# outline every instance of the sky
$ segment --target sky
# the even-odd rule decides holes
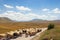
[[[27,21],[35,19],[39,19],[48,20],[60,20],[60,0],[0,0],[0,17],[7,17],[11,19],[12,20],[23,21]]]

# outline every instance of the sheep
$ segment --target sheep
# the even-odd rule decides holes
[[[1,39],[5,36],[0,35],[0,40],[3,40]]]
[[[28,32],[28,34],[31,36],[33,36],[37,33],[36,32],[34,28],[30,28]]]
[[[0,36],[4,36],[3,37],[7,35],[5,34],[0,34]]]
[[[29,32],[30,37],[31,36],[37,35],[35,34],[41,31],[41,29],[39,28],[30,28],[28,34]]]
[[[17,30],[15,30],[14,33],[17,33],[19,36],[19,31]]]
[[[19,35],[17,33],[13,33],[13,38],[17,38]]]
[[[27,29],[26,30],[25,37],[28,37],[30,35],[29,32],[31,30]]]
[[[23,33],[21,29],[17,30],[14,32],[16,33],[21,37]]]
[[[11,32],[7,32],[7,34],[13,35],[14,31],[9,31]]]
[[[20,29],[19,34],[20,38],[21,37],[23,33],[22,29]]]
[[[0,40],[6,40],[6,38],[1,38]]]
[[[9,38],[13,39],[11,38],[17,38],[20,34],[21,33],[17,30],[13,31],[11,31],[6,33],[6,37]]]
[[[6,34],[0,34],[0,40],[6,40]]]
[[[26,29],[22,29],[23,34],[27,32],[27,30]]]
[[[7,39],[5,40],[9,40],[13,38],[13,35],[11,35],[7,33],[5,37]]]
[[[43,31],[41,29],[37,29],[37,33]]]
[[[36,28],[36,33],[38,33],[42,31],[42,29],[40,28]]]
[[[10,40],[12,36],[9,34],[5,33],[5,34],[0,36],[1,38],[1,40]]]
[[[14,38],[21,37],[23,33],[24,35],[25,33],[25,37],[37,35],[35,34],[41,31],[41,29],[39,28],[30,28],[28,29],[21,29],[13,31],[8,32],[5,34],[0,34],[1,35],[5,37],[6,39],[7,40]],[[0,38],[1,40],[1,36]]]
[[[22,32],[19,32],[19,36],[21,37],[22,36]]]

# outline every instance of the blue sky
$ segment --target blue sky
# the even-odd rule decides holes
[[[34,19],[38,19],[49,20],[55,20],[59,19],[60,21],[60,0],[0,0],[0,17],[7,17],[13,20],[22,21],[26,21]]]

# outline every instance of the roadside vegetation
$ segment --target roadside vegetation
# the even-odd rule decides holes
[[[54,24],[49,24],[48,26],[48,30],[44,32],[41,36],[39,40],[52,40],[50,39],[55,40],[60,40],[60,23],[52,23]]]
[[[48,30],[53,29],[54,28],[54,24],[49,24],[48,27],[47,31]]]

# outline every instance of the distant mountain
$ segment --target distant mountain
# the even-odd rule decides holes
[[[42,23],[46,23],[50,21],[46,20],[38,19],[34,19],[29,22],[35,22]]]
[[[56,23],[60,23],[60,20],[54,20],[52,21],[49,22]]]
[[[50,22],[55,23],[58,22],[56,23],[60,22],[60,20],[55,20],[51,21],[39,19],[35,19],[28,21],[18,21],[12,20],[6,17],[0,17],[0,23],[4,23],[11,22],[28,22],[39,23],[49,23]]]
[[[54,20],[54,22],[60,22],[60,20]]]
[[[14,22],[12,20],[6,17],[0,17],[0,23],[12,22]]]

